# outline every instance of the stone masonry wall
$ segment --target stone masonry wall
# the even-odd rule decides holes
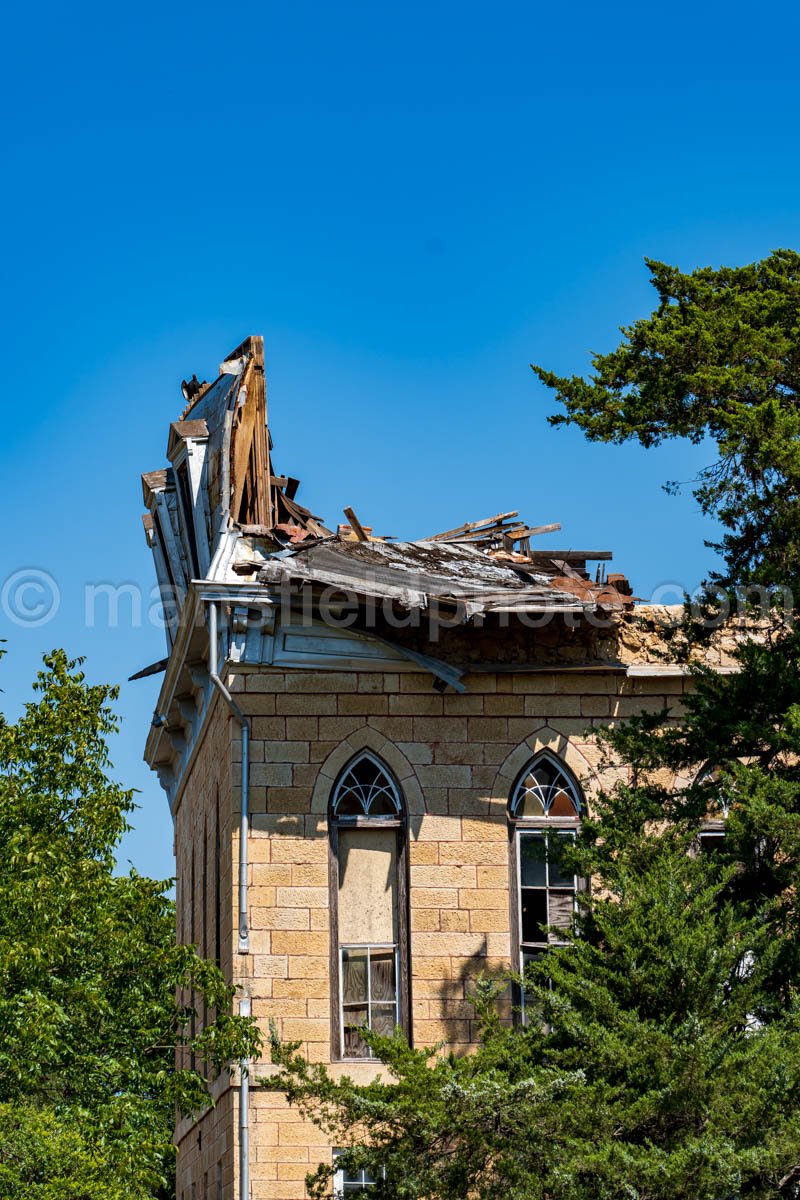
[[[177,934],[179,942],[196,945],[205,958],[218,958],[229,981],[233,979],[232,940],[236,897],[234,867],[238,850],[233,823],[237,819],[232,810],[233,731],[236,727],[222,704],[217,702],[175,807],[175,825]],[[217,1105],[198,1122],[187,1119],[180,1120],[175,1139],[178,1147],[177,1200],[226,1200],[234,1195],[235,1153],[235,1098],[224,1077],[216,1082]],[[180,1057],[183,1066],[191,1065],[188,1053]],[[217,822],[219,813],[219,861],[217,865]],[[203,1005],[199,1005],[198,1029],[203,1019]]]
[[[218,706],[196,758],[177,814],[176,827],[183,929],[188,905],[186,874],[190,842],[198,846],[218,786],[223,813],[224,964],[251,1004],[266,1036],[272,1018],[284,1039],[301,1041],[310,1059],[331,1061],[331,1019],[327,801],[336,776],[352,755],[367,747],[382,757],[401,783],[409,811],[412,1032],[416,1046],[444,1040],[458,1052],[466,1052],[475,1036],[466,993],[478,972],[504,971],[511,964],[509,845],[506,805],[515,778],[532,754],[545,746],[564,759],[590,795],[600,782],[600,756],[590,730],[667,703],[678,716],[685,681],[678,677],[628,678],[616,673],[543,673],[469,676],[464,695],[435,693],[430,675],[400,672],[275,671],[265,668],[231,676],[230,685],[252,720],[250,878],[251,953],[232,954],[231,933],[234,926],[240,747],[237,727]],[[298,1200],[305,1195],[304,1175],[320,1161],[330,1161],[331,1147],[276,1094],[255,1087],[251,1095],[251,1171],[253,1200]],[[225,1200],[235,1196],[235,1089],[229,1089],[223,1106],[194,1125],[184,1121],[180,1128],[179,1200],[220,1200],[202,1190],[216,1165],[209,1145],[224,1146]],[[376,1070],[368,1063],[349,1062],[333,1069],[366,1079]],[[202,882],[195,868],[195,930],[202,926]],[[210,1131],[222,1121],[229,1125],[225,1137]],[[196,1148],[198,1130],[207,1127],[200,1150]]]

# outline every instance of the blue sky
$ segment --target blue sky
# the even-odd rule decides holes
[[[585,445],[578,433],[547,428],[552,403],[528,369],[532,360],[566,373],[586,369],[589,351],[611,348],[621,326],[652,307],[643,256],[691,266],[752,261],[779,246],[800,247],[800,174],[796,5],[499,4],[145,4],[45,6],[7,16],[2,93],[3,417],[0,459],[6,504],[0,560],[0,587],[18,571],[44,570],[58,582],[61,607],[46,624],[18,625],[0,612],[9,653],[0,665],[3,708],[12,716],[26,697],[41,654],[57,644],[86,657],[89,678],[121,683],[122,732],[112,748],[118,776],[140,792],[136,825],[120,856],[148,874],[172,874],[172,835],[165,800],[140,759],[158,682],[124,683],[130,673],[163,655],[164,634],[147,619],[86,622],[86,585],[132,583],[149,593],[154,575],[142,534],[140,473],[163,465],[168,424],[180,413],[182,376],[213,377],[218,361],[248,333],[264,333],[276,468],[303,479],[299,498],[334,524],[347,503],[381,532],[415,537],[508,508],[534,523],[562,521],[558,544],[611,549],[640,596],[674,596],[676,586],[694,587],[712,562],[690,499],[664,496],[663,480],[692,478],[708,452],[676,443],[655,453]]]

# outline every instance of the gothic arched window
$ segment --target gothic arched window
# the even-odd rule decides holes
[[[371,1053],[360,1033],[364,1027],[389,1036],[398,1024],[409,1033],[406,819],[402,793],[387,766],[368,750],[349,761],[332,790],[329,810],[333,956],[333,1034],[334,1058],[368,1058]]]
[[[380,760],[369,752],[364,752],[351,762],[340,777],[334,790],[331,805],[332,815],[339,820],[346,817],[367,818],[398,817],[403,812],[402,800],[396,784]]]
[[[536,756],[521,774],[512,793],[510,804],[510,816],[517,821],[532,818],[565,819],[575,820],[580,817],[582,800],[576,782],[557,758],[545,751]]]
[[[512,839],[512,878],[514,882],[512,898],[512,927],[515,931],[520,970],[524,972],[525,965],[548,948],[563,942],[563,934],[571,925],[580,881],[562,862],[561,850],[565,841],[574,838],[583,808],[583,798],[577,782],[564,764],[547,750],[532,759],[518,777],[509,799],[509,817]]]

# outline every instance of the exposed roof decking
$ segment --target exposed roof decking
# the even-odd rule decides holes
[[[546,572],[513,564],[507,565],[470,546],[427,541],[403,542],[354,542],[335,537],[305,548],[302,543],[291,552],[271,557],[257,571],[257,580],[266,584],[308,583],[341,590],[360,596],[391,600],[406,608],[426,608],[434,602],[459,606],[466,621],[480,612],[579,610],[598,606],[622,609],[624,598],[612,589],[581,583],[583,595],[558,584]]]

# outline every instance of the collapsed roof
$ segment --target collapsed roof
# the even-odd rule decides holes
[[[343,511],[348,520],[333,530],[296,500],[299,480],[274,473],[268,424],[263,339],[252,335],[226,357],[215,382],[185,381],[182,389],[189,404],[170,428],[167,450],[169,468],[143,475],[146,537],[155,557],[170,645],[174,641],[187,593],[194,584],[240,584],[246,581],[268,590],[277,587],[317,590],[339,588],[363,599],[380,599],[403,609],[426,608],[433,604],[454,605],[465,623],[492,612],[619,611],[631,607],[631,589],[623,575],[605,575],[602,565],[591,579],[586,563],[611,560],[611,551],[532,549],[533,538],[560,529],[559,525],[530,526],[511,511],[409,542],[378,537],[347,507]]]

